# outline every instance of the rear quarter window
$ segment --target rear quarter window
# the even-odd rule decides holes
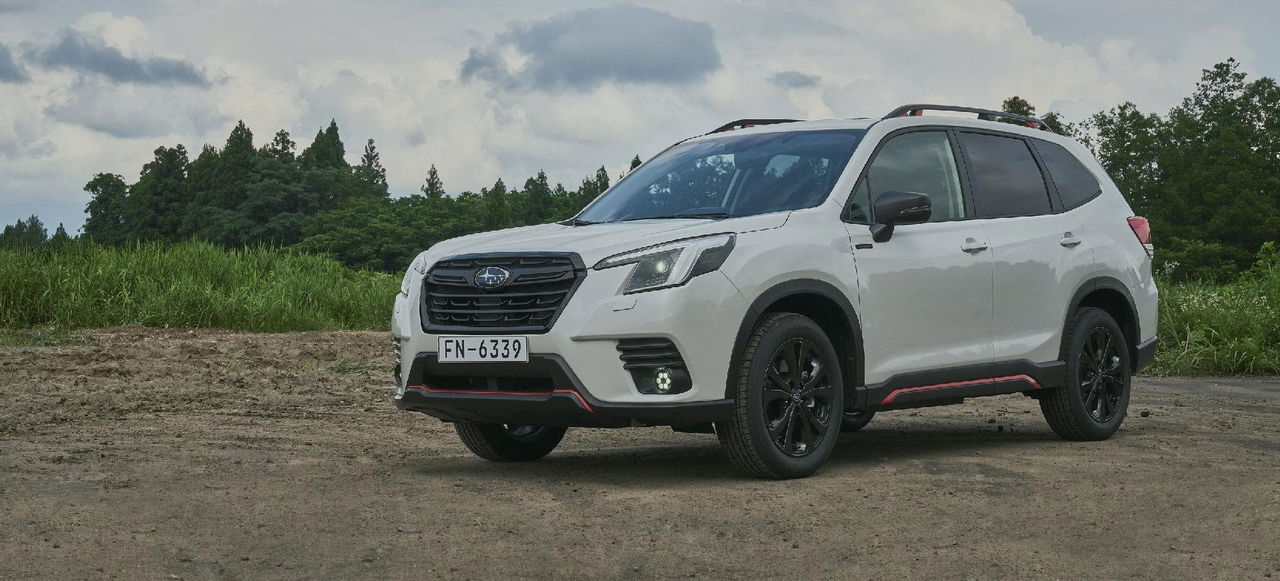
[[[976,133],[960,132],[960,139],[969,161],[975,208],[980,218],[993,218],[1038,215],[1050,213],[1052,208],[1043,176],[1027,143],[1022,138]]]
[[[1058,191],[1063,204],[1068,209],[1074,208],[1088,201],[1100,193],[1101,187],[1096,177],[1072,154],[1060,145],[1044,141],[1037,141],[1035,145]]]

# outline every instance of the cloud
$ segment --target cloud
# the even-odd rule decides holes
[[[683,84],[701,80],[721,67],[721,59],[710,26],[705,23],[683,19],[662,11],[631,5],[573,11],[528,24],[515,24],[489,44],[472,48],[461,66],[460,77],[465,81],[478,79],[513,86],[530,86],[541,89],[591,89],[605,82],[671,84]]]
[[[821,77],[792,70],[776,72],[768,78],[769,82],[782,88],[791,89],[809,88],[818,86],[821,81]]]
[[[43,112],[55,121],[78,126],[113,137],[123,139],[154,138],[176,135],[202,135],[229,122],[227,117],[217,113],[205,92],[195,88],[166,88],[143,86],[114,87],[95,80],[81,79],[70,87],[62,100],[45,108]]]
[[[30,61],[45,67],[67,69],[100,75],[115,82],[143,85],[180,85],[207,87],[211,84],[202,71],[193,64],[183,60],[161,57],[127,56],[118,49],[106,44],[100,36],[73,30],[65,30],[55,44],[29,49]]]
[[[9,13],[20,12],[28,10],[36,5],[37,0],[0,0],[0,13]]]
[[[23,83],[29,81],[29,77],[25,70],[16,62],[10,50],[4,45],[0,45],[0,82]]]

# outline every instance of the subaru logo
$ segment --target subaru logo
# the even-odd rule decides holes
[[[510,276],[510,272],[505,268],[489,266],[479,270],[474,276],[474,281],[477,286],[484,289],[492,289],[497,288],[506,283]]]

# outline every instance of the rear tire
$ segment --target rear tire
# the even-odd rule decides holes
[[[845,433],[851,433],[859,430],[868,425],[875,415],[875,411],[863,410],[847,411],[844,414],[840,432]]]
[[[718,438],[734,465],[751,476],[776,479],[803,477],[813,473],[827,460],[835,446],[843,415],[843,382],[837,353],[822,329],[809,318],[793,313],[770,313],[757,325],[740,359],[733,412],[730,420],[715,425]]]
[[[1064,342],[1066,353],[1066,385],[1045,394],[1039,400],[1044,416],[1055,433],[1066,440],[1089,441],[1103,440],[1112,436],[1119,428],[1127,412],[1131,389],[1131,369],[1128,344],[1119,326],[1109,314],[1098,308],[1083,308],[1068,325]]]
[[[528,425],[489,424],[465,421],[454,423],[455,429],[465,446],[476,455],[491,461],[508,462],[532,461],[542,458],[553,450],[560,442],[568,429],[564,427]]]

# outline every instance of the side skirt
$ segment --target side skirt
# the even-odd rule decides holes
[[[959,403],[968,398],[1023,392],[1031,396],[1042,390],[1060,387],[1065,382],[1065,363],[1058,361],[1043,363],[1019,360],[918,372],[913,372],[896,375],[884,382],[858,388],[860,408],[878,411]]]

